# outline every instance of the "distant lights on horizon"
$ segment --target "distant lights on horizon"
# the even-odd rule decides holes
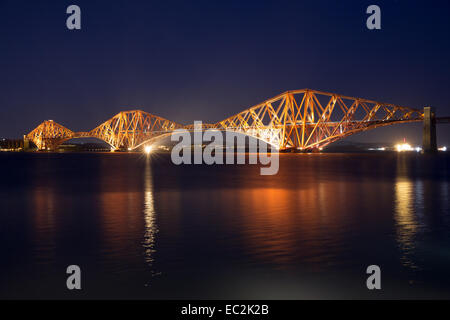
[[[412,151],[414,150],[410,144],[406,143],[401,143],[403,144],[397,144],[395,147],[398,152],[408,151]]]
[[[403,144],[398,144],[396,145],[396,149],[398,152],[409,151],[413,151],[420,152],[422,151],[422,147],[416,147],[414,148],[410,146],[410,145],[406,143],[401,143]],[[447,147],[445,146],[441,146],[443,147],[438,148],[438,151],[443,151],[443,152],[447,151]]]

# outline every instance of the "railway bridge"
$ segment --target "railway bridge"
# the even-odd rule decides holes
[[[265,141],[279,151],[290,150],[307,152],[322,148],[334,142],[359,132],[396,124],[416,122],[424,122],[423,150],[432,152],[436,150],[436,123],[448,123],[450,118],[437,118],[433,109],[427,106],[422,110],[360,98],[308,89],[285,92],[251,107],[216,123],[206,124],[203,128],[237,132]],[[178,129],[194,130],[192,125],[183,125],[141,110],[133,110],[120,112],[90,131],[86,132],[73,131],[52,120],[46,120],[26,135],[25,139],[34,143],[39,150],[54,150],[65,141],[76,138],[91,137],[101,139],[110,145],[113,150],[121,149],[133,150],[167,135]]]

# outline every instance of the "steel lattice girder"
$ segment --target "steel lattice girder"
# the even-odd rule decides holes
[[[105,141],[116,148],[123,148],[134,149],[144,142],[157,136],[171,132],[178,128],[182,128],[182,125],[176,123],[140,110],[135,110],[133,111],[129,111],[121,112],[91,131],[89,132],[90,136],[98,138]]]
[[[75,133],[61,125],[51,120],[47,120],[43,122],[26,136],[29,139],[36,145],[39,150],[53,150],[61,143],[74,137]]]
[[[244,133],[266,141],[282,150],[292,148],[306,150],[323,147],[334,141],[341,139],[352,134],[373,128],[398,123],[423,121],[423,112],[416,109],[396,105],[312,90],[304,89],[303,90],[289,91],[263,102],[215,124],[216,129],[231,130]]]
[[[280,150],[293,149],[310,150],[316,148],[321,148],[333,142],[358,132],[374,128],[398,123],[417,122],[423,120],[423,112],[417,109],[336,94],[307,89],[285,92],[215,124],[203,124],[204,129],[211,128],[222,130],[239,132],[266,141]],[[67,140],[78,137],[94,137],[102,140],[111,145],[114,149],[123,148],[133,149],[152,139],[171,133],[176,129],[183,128],[187,130],[193,130],[193,125],[183,126],[174,122],[140,110],[121,112],[89,132],[74,132],[50,120],[45,121],[27,135],[27,138],[33,141],[39,149],[55,149],[58,145]]]

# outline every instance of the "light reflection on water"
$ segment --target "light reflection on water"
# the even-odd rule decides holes
[[[381,265],[386,286],[399,289],[393,297],[402,297],[406,294],[422,294],[421,289],[410,288],[411,280],[427,285],[431,292],[438,287],[450,294],[450,284],[441,279],[450,265],[450,224],[448,183],[449,177],[448,158],[428,158],[417,155],[386,154],[377,155],[322,154],[314,155],[280,155],[280,172],[274,176],[259,176],[259,166],[173,166],[165,155],[149,158],[132,154],[16,154],[0,158],[4,167],[20,168],[19,174],[5,176],[0,187],[1,212],[0,222],[3,257],[0,268],[9,277],[0,288],[0,297],[56,297],[67,294],[60,286],[61,271],[69,264],[79,264],[85,272],[90,287],[84,291],[85,298],[98,297],[220,297],[234,298],[249,291],[247,298],[264,298],[263,292],[282,293],[284,288],[290,288],[285,298],[308,297],[309,288],[327,287],[325,292],[336,292],[336,296],[361,297],[365,292],[359,283],[367,265],[376,264]],[[35,287],[43,288],[44,292],[36,292]]]
[[[145,260],[151,267],[154,260],[153,255],[155,251],[155,247],[156,235],[158,231],[156,223],[156,215],[154,207],[153,186],[153,180],[150,162],[150,158],[146,158],[144,178],[145,182],[144,196],[145,194],[144,205],[144,209],[145,231],[143,239],[143,245],[145,252]]]
[[[419,227],[416,218],[414,210],[414,187],[413,182],[406,178],[399,178],[395,185],[396,206],[395,216],[398,236],[397,237],[402,254],[401,258],[404,265],[413,268],[417,268],[417,266],[411,258],[410,255],[414,253],[415,247],[415,237]]]
[[[55,214],[55,195],[51,186],[47,188],[37,188],[33,189],[32,202],[32,206],[30,209],[34,211],[35,213],[33,217],[34,221],[33,226],[33,231],[35,240],[34,245],[39,244],[34,251],[36,261],[41,264],[45,264],[50,260],[55,258],[56,239],[55,238],[56,221]]]
[[[418,268],[417,264],[413,261],[413,255],[416,248],[415,245],[416,238],[415,237],[419,227],[416,214],[418,214],[417,209],[422,209],[414,203],[415,201],[420,202],[422,195],[420,182],[416,186],[409,176],[407,171],[408,169],[406,162],[407,158],[400,156],[397,159],[397,175],[395,185],[395,216],[397,231],[397,239],[401,252],[401,260],[404,266],[414,269]]]
[[[339,222],[340,213],[332,209],[337,203],[333,204],[335,188],[334,184],[322,182],[318,182],[317,186],[293,190],[282,188],[265,188],[243,189],[238,194],[239,198],[234,200],[238,205],[245,204],[245,212],[235,219],[239,221],[245,247],[251,255],[258,260],[254,263],[268,263],[277,268],[289,268],[302,260],[306,264],[313,264],[315,269],[322,261],[325,268],[331,264],[335,255],[342,251],[341,242],[342,226]],[[225,192],[223,199],[228,200]]]

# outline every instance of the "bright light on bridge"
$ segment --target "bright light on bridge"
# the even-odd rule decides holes
[[[153,148],[151,145],[148,145],[144,147],[144,150],[146,154],[150,154],[152,152]]]

